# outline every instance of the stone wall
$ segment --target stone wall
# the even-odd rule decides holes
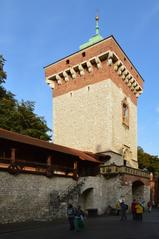
[[[108,123],[111,119],[111,111],[110,103],[111,105],[110,90],[110,81],[105,81],[107,82],[98,83],[95,85],[90,85],[89,88],[85,87],[74,92],[54,98],[54,143],[79,149],[94,152],[99,152],[105,149],[105,144],[108,149],[111,147],[111,138],[108,136],[112,135],[112,126]]]
[[[128,97],[127,99],[130,111],[129,113],[130,117],[129,128],[125,128],[122,123],[122,101],[126,96],[120,88],[114,84],[112,80],[107,79],[100,82],[66,94],[54,98],[54,115],[53,119],[54,125],[53,124],[54,132],[54,143],[86,151],[94,152],[94,153],[107,151],[111,150],[119,154],[122,154],[122,148],[124,144],[129,148],[132,154],[130,159],[127,165],[131,167],[137,167],[137,109],[135,104]]]
[[[87,177],[85,184],[82,186],[81,193],[81,199],[84,195],[84,192],[88,189],[93,189],[90,192],[92,196],[92,201],[91,199],[90,208],[88,204],[86,209],[92,208],[93,209],[98,209],[98,214],[100,215],[106,212],[106,210],[108,206],[115,207],[116,204],[119,199],[123,198],[130,208],[131,203],[134,197],[133,198],[132,189],[132,185],[136,180],[140,180],[144,182],[143,187],[143,191],[138,199],[143,200],[145,201],[145,205],[150,199],[150,189],[148,184],[149,180],[150,179],[145,179],[133,176],[127,176],[127,179],[129,179],[128,183],[124,181],[124,180],[123,176],[119,175],[115,176],[116,177],[107,178],[101,175],[100,175],[96,177]],[[89,198],[89,193],[88,196]]]
[[[58,177],[48,178],[44,176],[37,175],[21,174],[17,176],[10,175],[6,172],[0,172],[0,214],[1,216],[0,223],[6,223],[40,220],[50,220],[57,218],[66,217],[66,212],[67,202],[72,203],[75,207],[80,203],[83,209],[97,209],[99,215],[104,214],[108,205],[115,207],[116,202],[122,197],[125,199],[129,206],[133,198],[132,193],[132,184],[136,178],[131,177],[127,184],[120,175],[111,178],[107,178],[101,175],[85,177],[81,178],[77,181],[66,177]],[[149,186],[145,183],[142,197],[146,202],[150,200]]]
[[[121,103],[126,96],[124,95],[122,90],[117,87],[113,82],[111,82],[112,96],[112,112],[113,110],[112,117],[112,125],[113,123],[112,130],[113,128],[112,137],[112,150],[119,153],[122,153],[121,149],[123,145],[129,147],[132,155],[131,156],[131,160],[128,161],[127,166],[133,167],[134,168],[138,167],[137,164],[137,108],[135,104],[133,103],[129,97],[127,97],[127,101],[129,108],[129,127],[125,127],[122,123],[122,112]]]
[[[61,217],[61,213],[65,214],[66,211],[60,209],[60,207],[66,209],[65,203],[59,203],[57,196],[61,193],[66,192],[68,185],[76,185],[76,183],[73,179],[69,178],[58,177],[54,177],[50,179],[44,176],[36,175],[22,174],[15,176],[9,174],[5,172],[0,172],[0,212],[1,218],[0,223],[6,223],[19,221],[19,222],[23,221],[32,220],[50,220],[54,217]]]

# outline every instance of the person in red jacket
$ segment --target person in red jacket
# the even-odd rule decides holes
[[[136,199],[133,199],[132,203],[131,204],[131,211],[133,219],[134,220],[136,220],[136,203],[137,205]]]

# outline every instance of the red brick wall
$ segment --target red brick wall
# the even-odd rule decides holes
[[[45,68],[45,76],[48,77],[52,75],[56,74],[78,64],[109,50],[114,51],[119,58],[124,64],[132,75],[138,82],[141,87],[143,87],[143,81],[142,79],[136,70],[127,57],[116,42],[113,37],[109,37],[101,42],[82,50],[53,64],[52,64]],[[102,62],[102,68],[98,69],[95,67],[93,67],[93,72],[90,73],[85,70],[85,75],[81,76],[77,74],[76,78],[64,83],[59,86],[55,81],[54,97],[61,95],[73,90],[76,90],[85,86],[91,84],[110,78],[114,81],[116,85],[123,89],[124,93],[131,98],[136,105],[137,101],[136,97],[130,89],[123,81],[121,77],[114,71],[113,66],[107,66],[106,62]],[[81,56],[83,52],[85,52],[85,56]],[[69,58],[69,64],[65,63]]]

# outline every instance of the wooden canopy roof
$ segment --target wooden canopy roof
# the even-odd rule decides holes
[[[92,156],[89,155],[82,151],[71,148],[66,147],[49,142],[44,141],[39,139],[28,136],[23,135],[13,132],[0,128],[0,139],[6,139],[10,141],[14,141],[18,143],[22,143],[26,145],[30,145],[34,147],[48,150],[53,151],[60,152],[69,155],[75,156],[79,158],[81,160],[89,161],[96,164],[100,164],[101,162],[97,160]]]

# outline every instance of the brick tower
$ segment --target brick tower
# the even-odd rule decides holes
[[[114,163],[118,165],[124,165],[136,168],[138,167],[137,158],[137,101],[138,97],[142,92],[143,84],[143,80],[132,63],[112,35],[104,39],[99,35],[98,18],[96,16],[96,34],[87,42],[80,46],[80,50],[45,67],[45,71],[46,81],[52,89],[53,101],[53,133],[54,143],[98,154],[100,156],[108,159],[107,164]]]

